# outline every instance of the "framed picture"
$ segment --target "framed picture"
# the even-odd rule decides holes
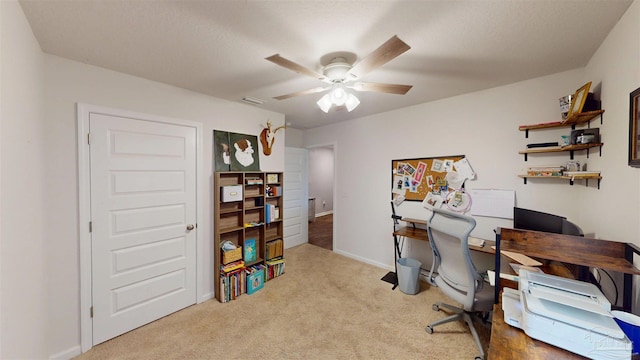
[[[231,171],[260,171],[258,147],[257,144],[257,136],[253,135],[240,134],[236,133],[229,133],[230,155],[230,163]]]
[[[591,82],[588,82],[576,91],[572,99],[571,107],[568,114],[567,119],[571,118],[575,114],[581,113],[586,99],[588,95],[591,84]]]
[[[225,131],[221,131],[213,130],[214,157],[213,155],[214,163],[214,171],[220,172],[223,171],[230,171],[231,158],[230,155],[230,150],[229,133]]]
[[[629,118],[629,148],[628,165],[634,167],[640,167],[640,141],[639,137],[640,119],[640,88],[639,88],[630,93]]]

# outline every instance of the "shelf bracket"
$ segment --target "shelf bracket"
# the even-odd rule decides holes
[[[528,156],[527,155],[529,154],[525,153],[524,156],[524,161],[526,162],[528,160]]]
[[[525,186],[527,183],[527,178],[525,178],[527,177],[523,178]]]
[[[570,150],[570,160],[573,160],[574,158],[574,150]],[[588,159],[588,155],[587,153],[587,157]]]
[[[525,138],[528,138],[529,136],[529,129],[526,129],[525,132]]]
[[[568,180],[570,181],[569,182],[572,187],[574,184],[574,179],[572,178]]]

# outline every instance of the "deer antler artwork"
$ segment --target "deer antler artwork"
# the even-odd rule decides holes
[[[260,136],[260,141],[262,145],[264,155],[268,156],[272,153],[272,148],[275,138],[275,134],[278,130],[287,128],[283,125],[278,127],[273,130],[271,128],[271,124],[270,120],[267,120],[267,126],[261,131]]]

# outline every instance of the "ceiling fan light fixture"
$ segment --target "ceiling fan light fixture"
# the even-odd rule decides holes
[[[349,112],[350,112],[356,108],[360,103],[360,101],[354,94],[350,93],[349,94],[346,100],[345,105],[348,111]]]
[[[344,105],[347,99],[347,95],[348,95],[343,85],[341,84],[336,84],[332,90],[331,93],[331,102],[335,105],[339,106]]]
[[[325,94],[324,96],[320,98],[321,99],[317,101],[317,104],[320,109],[326,113],[328,113],[330,108],[332,104],[330,95],[329,94]]]

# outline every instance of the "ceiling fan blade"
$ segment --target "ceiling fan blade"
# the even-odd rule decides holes
[[[296,92],[275,97],[274,98],[274,99],[279,100],[284,100],[293,97],[297,96],[304,95],[321,92],[330,89],[330,87],[317,87],[310,89]]]
[[[373,70],[374,70],[395,58],[410,49],[411,47],[394,35],[383,44],[351,68],[347,74],[346,78],[351,80],[361,78],[366,74]]]
[[[350,87],[357,91],[364,91],[381,92],[386,93],[403,95],[407,93],[412,87],[412,85],[391,84],[375,83],[367,83],[359,82]]]
[[[321,81],[325,81],[326,77],[314,71],[300,65],[282,57],[278,54],[276,54],[266,58],[265,59],[285,68],[286,68],[300,74],[308,76]]]

